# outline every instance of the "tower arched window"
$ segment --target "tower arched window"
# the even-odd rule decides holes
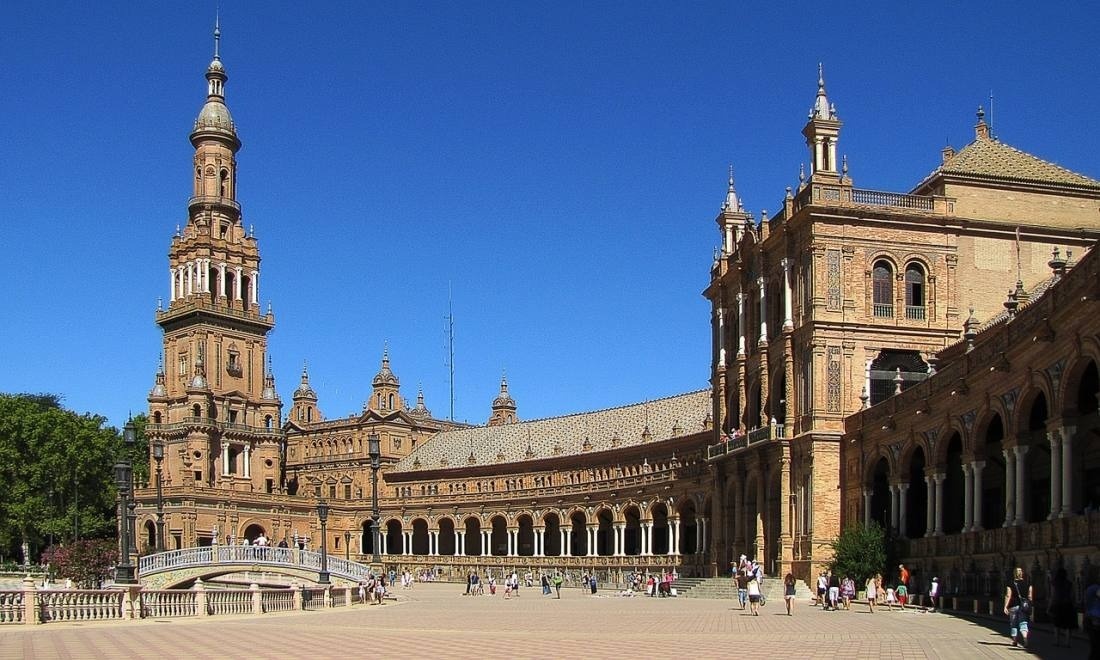
[[[387,407],[391,410],[394,409],[394,396],[391,392],[388,397]]]
[[[220,195],[224,197],[229,197],[229,171],[223,168],[220,172]]]
[[[883,318],[890,318],[894,316],[893,303],[893,269],[890,263],[884,260],[878,260],[874,265],[872,272],[873,302],[873,316]]]
[[[905,278],[906,306],[906,319],[923,320],[926,316],[925,310],[926,306],[925,273],[923,267],[917,263],[910,263],[906,268]]]

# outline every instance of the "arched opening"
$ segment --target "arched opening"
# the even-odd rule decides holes
[[[161,424],[162,422],[162,415],[160,411],[156,411],[153,415],[153,423],[156,424]]]
[[[149,552],[166,550],[163,548],[157,548],[156,527],[155,523],[149,520],[144,523],[145,541],[145,551]]]
[[[570,519],[571,542],[570,547],[570,554],[573,556],[586,556],[588,552],[587,525],[586,517],[584,513],[578,511],[571,514]]]
[[[741,414],[739,393],[735,390],[729,397],[729,407],[727,413],[727,417],[722,428],[727,432],[730,432],[741,427]]]
[[[195,418],[201,418],[201,408],[200,404],[194,404],[192,407],[192,416]]]
[[[704,503],[700,524],[703,526],[699,537],[701,544],[697,552],[705,557],[710,555],[711,548],[711,538],[713,533],[711,527],[713,516],[712,510],[713,502],[709,495]]]
[[[915,262],[907,265],[905,274],[906,318],[910,320],[924,320],[926,316],[926,310],[925,272],[923,266]]]
[[[954,433],[948,442],[946,456],[946,474],[943,486],[943,502],[937,501],[936,505],[940,510],[942,517],[943,531],[947,534],[954,534],[962,531],[964,522],[964,512],[962,504],[965,500],[965,479],[962,467],[963,463],[962,456],[963,449],[962,440],[958,433]]]
[[[390,520],[386,523],[385,532],[385,549],[387,555],[393,555],[404,554],[405,550],[403,541],[402,524],[397,520]]]
[[[908,538],[917,538],[923,536],[930,531],[927,526],[927,485],[925,480],[926,460],[923,448],[917,446],[910,459],[908,473],[909,485],[906,506],[907,527],[905,531]]]
[[[653,545],[651,551],[652,554],[668,554],[670,551],[670,535],[669,512],[665,504],[659,503],[653,506],[650,511],[653,525],[652,530],[652,539]]]
[[[266,430],[270,431],[273,427],[273,419],[271,415],[265,416],[264,425]]]
[[[1045,394],[1040,392],[1033,401],[1027,417],[1027,439],[1020,442],[1031,446],[1026,455],[1016,460],[1024,460],[1027,478],[1022,502],[1017,502],[1017,506],[1022,506],[1025,520],[1030,523],[1045,520],[1050,513],[1051,498],[1050,487],[1050,468],[1051,447],[1046,432],[1046,427],[1049,414],[1048,404]]]
[[[475,517],[467,517],[464,522],[464,527],[465,531],[464,538],[464,554],[470,556],[480,556],[483,554],[482,545],[482,537],[480,520]]]
[[[695,502],[689,498],[679,509],[680,516],[679,537],[679,551],[683,554],[694,554],[698,552],[698,536],[699,527],[696,512]]]
[[[634,505],[630,505],[624,509],[623,514],[625,523],[624,540],[624,554],[634,556],[641,555],[642,551],[641,540],[641,516],[638,507]]]
[[[504,517],[498,515],[491,518],[490,554],[494,556],[508,556],[508,528],[507,523]]]
[[[596,541],[596,554],[600,556],[610,556],[614,554],[615,547],[615,543],[613,527],[613,517],[612,512],[608,509],[602,509],[596,515],[597,522]]]
[[[516,554],[520,556],[535,556],[535,536],[533,519],[528,514],[522,514],[517,519],[517,543]]]
[[[437,555],[451,556],[456,554],[456,541],[455,524],[453,520],[449,518],[443,518],[438,522],[439,529]]]
[[[543,552],[544,556],[561,556],[562,552],[561,541],[561,523],[557,514],[547,514],[543,519],[544,528],[543,541],[544,545]]]
[[[1088,415],[1097,413],[1100,402],[1100,377],[1095,363],[1090,361],[1081,375],[1076,394],[1076,406],[1078,415]]]
[[[417,518],[412,523],[412,534],[411,553],[414,555],[429,555],[429,542],[428,525],[427,521],[421,518]]]
[[[896,394],[928,378],[928,366],[917,351],[905,350],[883,349],[872,362],[870,369],[870,404],[875,405]]]
[[[770,401],[773,402],[771,413],[772,417],[769,423],[776,424],[783,424],[786,416],[786,410],[787,402],[785,397],[786,389],[786,377],[783,375],[774,381],[775,385]]]
[[[750,476],[745,483],[742,507],[739,512],[743,517],[742,526],[743,534],[741,550],[750,558],[762,557],[763,529],[758,529],[758,525],[762,524],[762,503],[758,501],[757,492],[757,481],[760,476]]]
[[[892,265],[887,260],[877,260],[874,265],[872,272],[873,306],[873,316],[881,318],[892,318],[894,314],[893,282],[894,278]]]
[[[245,528],[243,536],[248,539],[250,544],[254,544],[257,538],[261,536],[261,535],[266,536],[264,528],[258,524],[254,523],[249,525]]]
[[[986,427],[982,444],[984,448],[985,465],[982,471],[981,516],[981,520],[976,522],[982,528],[992,529],[1004,526],[1006,513],[1005,509],[1006,467],[1003,450],[1004,431],[1003,420],[995,413]]]
[[[229,171],[223,168],[220,172],[220,195],[223,197],[230,197],[229,182]]]
[[[762,393],[759,381],[753,384],[749,390],[750,393],[747,410],[745,411],[746,425],[747,429],[755,429],[760,427],[761,423],[761,411]]]
[[[372,520],[364,520],[361,526],[360,542],[360,546],[363,555],[373,555],[375,552],[375,541],[371,524]]]
[[[1070,501],[1062,504],[1072,512],[1086,511],[1091,512],[1100,510],[1100,443],[1097,439],[1100,434],[1100,418],[1097,414],[1100,401],[1100,381],[1096,363],[1090,360],[1081,374],[1076,390],[1077,426],[1071,443],[1070,454],[1071,473],[1062,477],[1070,480]]]
[[[889,465],[886,457],[881,457],[876,463],[871,476],[870,488],[871,492],[870,505],[870,519],[878,523],[884,529],[888,530],[892,529],[891,522],[891,501],[889,481]]]

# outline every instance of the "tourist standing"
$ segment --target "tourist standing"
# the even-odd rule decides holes
[[[817,581],[817,604],[821,605],[823,609],[827,609],[827,603],[828,578],[826,572],[822,571],[819,575]]]
[[[1076,610],[1073,593],[1073,584],[1068,578],[1065,568],[1061,567],[1057,570],[1051,586],[1051,596],[1047,611],[1055,627],[1055,646],[1061,646],[1070,647],[1072,631],[1077,629],[1078,625]],[[1062,643],[1063,635],[1065,641]]]
[[[742,610],[746,609],[746,605],[748,598],[748,588],[749,578],[747,574],[744,570],[738,570],[736,578],[738,593],[738,598]]]
[[[841,595],[845,611],[851,609],[851,601],[855,598],[856,592],[854,580],[846,574],[841,583]]]
[[[1013,646],[1020,646],[1027,647],[1029,628],[1029,619],[1031,614],[1033,593],[1032,587],[1026,579],[1022,567],[1015,567],[1012,581],[1007,585],[1005,590],[1004,613],[1009,616],[1010,636],[1013,641]]]
[[[837,611],[839,598],[840,586],[839,577],[831,571],[829,573],[829,589],[828,596],[829,608],[833,611]]]
[[[555,575],[553,580],[553,584],[555,591],[557,599],[560,599],[561,588],[563,581],[561,573],[560,572]]]
[[[591,576],[589,582],[591,595],[597,595],[597,579],[595,573]]]
[[[867,602],[868,602],[870,613],[874,614],[878,593],[876,581],[876,576],[870,576],[865,584]]]
[[[759,584],[755,576],[751,575],[748,583],[747,590],[751,613],[754,616],[758,616],[761,598],[761,594]]]
[[[795,591],[796,579],[792,573],[788,573],[784,579],[784,598],[787,616],[792,616],[792,610],[795,597]]]
[[[932,612],[936,612],[939,605],[940,591],[940,586],[938,577],[933,577],[929,590],[929,599],[931,603],[931,608],[927,611]]]

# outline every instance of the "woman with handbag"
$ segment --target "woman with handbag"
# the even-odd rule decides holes
[[[1012,581],[1006,586],[1004,606],[1004,613],[1009,616],[1010,636],[1013,641],[1013,646],[1021,646],[1026,648],[1029,631],[1029,620],[1031,615],[1033,592],[1031,585],[1025,578],[1022,567],[1015,567]]]

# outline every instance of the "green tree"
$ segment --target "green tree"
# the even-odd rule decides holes
[[[20,547],[26,542],[33,556],[48,544],[84,537],[114,537],[116,528],[116,488],[113,482],[112,466],[122,450],[121,434],[98,415],[76,413],[62,408],[60,396],[48,394],[0,394],[0,493],[0,550],[6,557],[20,556]],[[144,466],[148,461],[141,457],[138,462]]]
[[[831,544],[834,554],[830,567],[834,574],[842,576],[847,575],[854,579],[857,585],[863,585],[871,576],[884,572],[887,555],[884,529],[876,522],[872,520],[870,525],[854,524],[845,528]]]

